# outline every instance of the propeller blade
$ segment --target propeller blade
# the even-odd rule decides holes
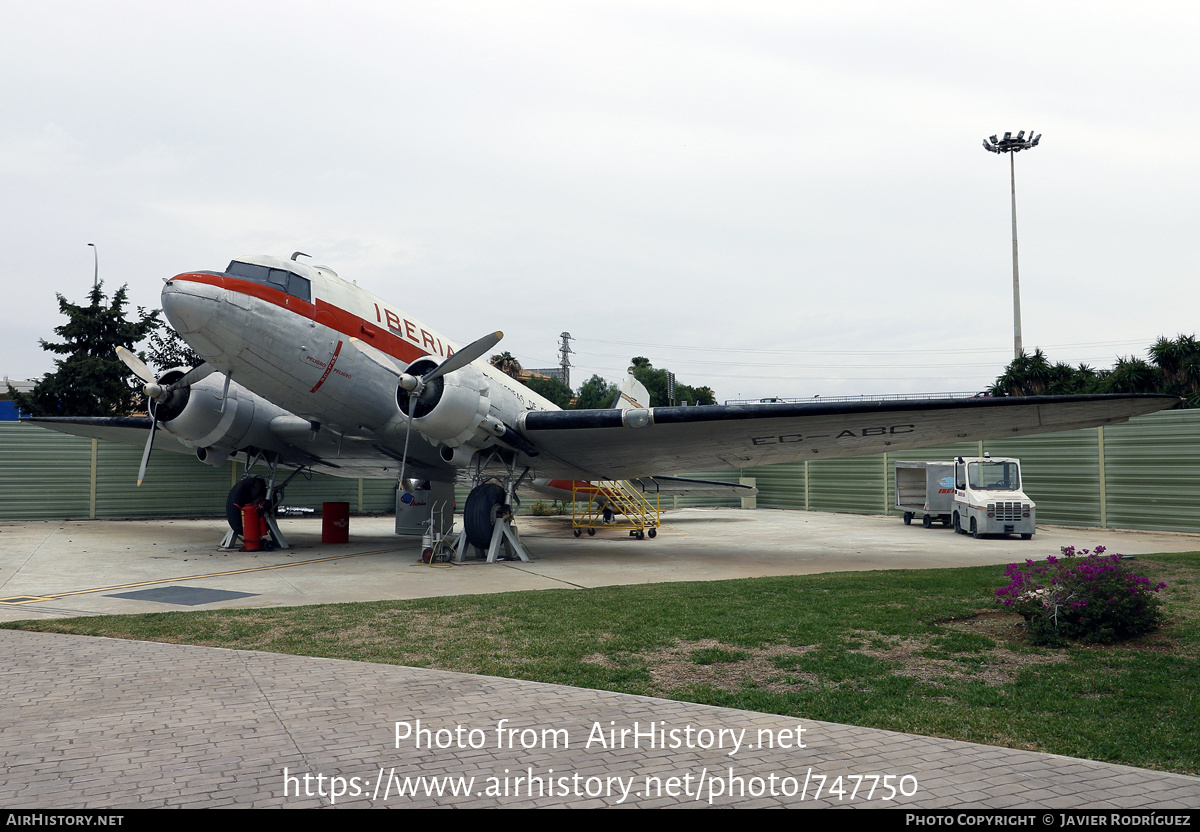
[[[398,484],[403,487],[407,458],[407,454],[417,399],[419,398],[419,393],[413,392],[409,394],[408,416],[404,447]]]
[[[383,352],[355,337],[351,337],[348,342],[366,357],[387,371],[396,375],[403,375],[403,369],[396,364],[392,359]]]
[[[157,380],[155,375],[146,364],[133,353],[123,347],[118,346],[116,349],[117,357],[140,379],[146,383],[153,383]]]
[[[464,367],[482,356],[489,351],[503,338],[503,332],[497,331],[481,338],[449,357],[441,364],[421,379],[422,384],[427,384],[431,381],[444,375]]]
[[[144,480],[151,451],[158,423],[157,419],[154,419],[150,432],[141,460],[138,477],[137,485],[140,486]]]
[[[178,380],[171,384],[168,389],[168,392],[193,384],[216,372],[216,367],[207,362],[205,362],[191,370]]]

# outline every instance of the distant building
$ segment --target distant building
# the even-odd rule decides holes
[[[536,376],[546,378],[554,378],[565,384],[563,369],[559,367],[554,368],[534,369],[522,369],[519,378],[523,381],[531,377]]]
[[[9,392],[9,386],[22,393],[30,393],[38,382],[34,380],[23,380],[11,379],[6,376],[0,384],[0,421],[18,421],[18,414],[15,404],[11,399]]]

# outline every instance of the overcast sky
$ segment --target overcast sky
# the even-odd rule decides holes
[[[190,269],[221,269],[235,255],[303,251],[462,343],[502,328],[503,344],[528,367],[555,366],[559,332],[573,333],[575,386],[595,372],[617,381],[632,355],[644,355],[688,384],[710,384],[720,398],[979,390],[994,380],[1012,355],[1012,278],[1008,159],[983,151],[982,138],[1009,129],[1042,132],[1041,146],[1016,158],[1024,338],[1056,359],[1109,367],[1117,355],[1141,354],[1157,336],[1197,332],[1200,108],[1200,7],[1194,3],[746,2],[204,2],[0,2],[0,182],[6,308],[0,374],[39,377],[53,362],[36,344],[61,322],[55,292],[80,303],[91,285],[94,241],[107,288],[127,283],[134,303],[157,308],[162,279]]]

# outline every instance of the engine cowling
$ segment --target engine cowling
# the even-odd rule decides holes
[[[416,400],[412,426],[432,442],[453,447],[470,442],[489,412],[490,385],[485,374],[473,367],[468,366],[431,380]],[[407,372],[419,378],[436,367],[437,363],[430,359],[420,359],[408,367]],[[409,415],[410,394],[398,386],[396,395],[397,405],[405,416]]]
[[[516,394],[478,368],[468,365],[429,382],[416,400],[412,426],[430,442],[441,447],[443,459],[457,462],[463,451],[451,453],[445,449],[457,449],[463,446],[484,447],[512,433],[506,426],[511,424],[523,408]],[[438,366],[432,359],[420,359],[407,368],[408,375],[419,377]],[[408,416],[410,395],[403,387],[397,387],[396,402],[404,417]]]
[[[266,446],[270,441],[269,424],[278,409],[261,400],[245,388],[232,382],[224,397],[224,378],[217,373],[197,382],[171,391],[164,400],[151,403],[151,414],[164,429],[195,449],[199,460],[219,468],[234,451],[247,446]],[[157,383],[164,388],[183,376],[184,368],[177,368],[166,373]]]

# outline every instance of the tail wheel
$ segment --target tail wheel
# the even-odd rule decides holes
[[[243,529],[241,506],[256,502],[266,497],[267,489],[265,480],[260,477],[254,477],[241,480],[231,488],[228,494],[226,504],[226,515],[228,524],[235,534],[243,536]]]
[[[498,518],[508,513],[505,503],[505,490],[494,482],[475,487],[468,496],[463,511],[464,529],[469,543],[479,549],[487,549],[490,544],[494,526]]]

